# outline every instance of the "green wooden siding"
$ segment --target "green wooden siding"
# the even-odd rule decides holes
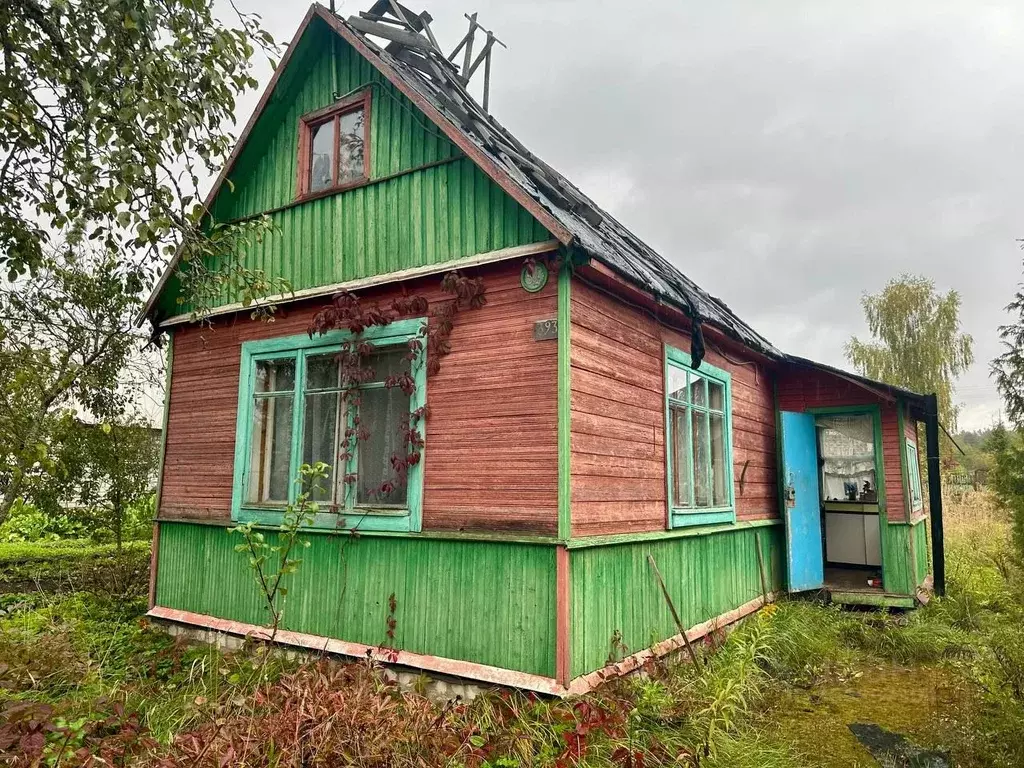
[[[315,19],[300,41],[261,118],[257,121],[230,175],[231,185],[225,184],[211,207],[215,220],[223,222],[267,212],[290,204],[295,200],[298,153],[298,127],[301,116],[333,104],[336,98],[366,85],[373,89],[370,116],[371,181],[404,172],[410,173],[270,213],[276,231],[248,253],[247,266],[288,280],[294,290],[318,287],[549,239],[551,235],[525,210],[494,183],[370,65],[321,21]],[[172,278],[160,301],[165,316],[189,311],[190,305],[176,305],[179,283]],[[219,304],[235,303],[239,296],[224,291]],[[453,162],[426,168],[421,166],[448,159]]]
[[[442,540],[412,537],[349,536],[313,534],[298,572],[291,579],[284,615],[284,628],[369,645],[385,644],[389,594],[395,593],[397,604],[394,647],[407,651],[479,663],[546,676],[554,676],[555,642],[554,547],[524,544]],[[233,550],[242,538],[219,526],[161,522],[156,605],[260,625],[268,624],[268,615],[244,555]]]
[[[646,558],[649,553],[655,558],[684,624],[689,627],[723,614],[761,595],[754,533],[759,532],[766,566],[769,572],[770,589],[781,590],[784,566],[782,526],[738,529],[710,535],[652,541],[641,541],[571,551],[570,620],[571,673],[573,677],[601,668],[608,660],[613,635],[618,632],[629,650],[621,653],[634,653],[678,633]]]
[[[912,525],[899,523],[890,523],[885,526],[885,543],[883,567],[883,583],[886,592],[894,594],[915,595],[917,587],[922,584],[929,572],[929,545],[927,532],[928,522],[926,518]]]
[[[915,563],[915,577],[917,585],[921,585],[927,577],[929,572],[930,550],[928,519],[926,518],[916,523],[913,527]]]

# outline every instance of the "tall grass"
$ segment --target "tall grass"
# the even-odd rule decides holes
[[[379,668],[367,663],[345,664],[316,660],[290,665],[256,647],[233,654],[177,642],[138,623],[132,611],[80,594],[25,607],[0,621],[0,699],[45,701],[64,721],[108,723],[92,731],[97,739],[119,738],[124,729],[97,700],[120,702],[156,740],[155,748],[136,740],[126,765],[209,766],[224,764],[255,766],[305,765],[530,767],[609,766],[640,768],[661,765],[747,768],[801,765],[803,760],[789,747],[790,735],[773,725],[773,706],[795,691],[819,691],[842,680],[855,680],[863,665],[939,665],[957,680],[966,702],[943,727],[956,737],[955,751],[970,766],[1010,766],[1024,753],[1024,605],[1019,567],[1009,555],[1009,522],[984,494],[951,505],[947,517],[948,595],[910,613],[855,612],[801,600],[767,606],[735,628],[715,650],[703,649],[699,666],[676,657],[652,662],[637,675],[611,682],[589,696],[562,702],[511,691],[494,691],[469,702],[434,703],[415,692],[399,690]],[[82,744],[98,751],[99,745],[82,736]]]

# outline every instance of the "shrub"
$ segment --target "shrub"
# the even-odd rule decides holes
[[[7,518],[0,526],[0,543],[53,541],[78,538],[87,535],[86,527],[71,514],[47,515],[32,504],[19,499],[14,504]]]

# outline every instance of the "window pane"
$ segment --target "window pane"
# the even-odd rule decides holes
[[[287,360],[261,361],[256,362],[256,382],[255,391],[260,393],[273,392],[285,392],[294,390],[295,378],[295,362],[292,358]]]
[[[714,410],[724,411],[725,401],[725,393],[724,386],[720,383],[708,379],[709,407]]]
[[[334,130],[335,122],[333,119],[311,128],[310,144],[311,146],[309,192],[315,192],[333,186],[332,170],[334,158]]]
[[[344,474],[344,468],[339,472],[339,438],[345,436],[339,420],[341,393],[307,394],[305,402],[303,442],[303,462],[309,464],[324,462],[331,467],[326,478],[319,481],[320,489],[312,492],[311,498],[316,501],[334,501],[339,498],[343,500],[343,490],[335,496],[334,491],[336,484]]]
[[[410,410],[410,398],[399,388],[378,387],[364,390],[360,393],[360,424],[368,433],[367,437],[358,444],[358,465],[357,504],[406,505],[407,489],[404,477],[399,477],[392,464],[393,455],[403,459],[407,456],[407,442],[402,430],[403,418],[407,418]],[[394,487],[389,493],[381,490],[386,482]]]
[[[307,358],[306,381],[305,390],[334,389],[340,388],[340,366],[337,354],[332,353],[325,355],[319,355]]]
[[[728,467],[725,447],[726,445],[725,424],[724,417],[719,414],[710,414],[711,451],[712,481],[712,506],[727,506],[729,502],[728,493]]]
[[[672,505],[678,508],[691,506],[692,490],[690,480],[691,444],[688,433],[688,412],[686,408],[671,406],[670,411],[671,421],[672,459],[673,467]]]
[[[365,114],[363,108],[340,115],[339,120],[340,133],[339,144],[338,173],[338,184],[343,184],[364,178],[364,136]]]
[[[368,356],[363,364],[375,373],[371,381],[378,382],[383,382],[388,376],[397,375],[410,370],[410,362],[404,358],[408,353],[408,348],[404,347],[391,347]]]
[[[687,375],[685,371],[669,364],[668,369],[668,396],[671,398],[685,401],[687,399],[686,382]]]
[[[290,483],[290,458],[293,412],[293,397],[289,396],[255,397],[254,402],[251,442],[249,491],[247,500],[252,503],[287,503]]]
[[[706,383],[703,378],[690,374],[690,386],[691,402],[697,406],[707,407],[707,398]]]
[[[877,502],[873,418],[869,415],[837,415],[833,416],[820,416],[816,419],[821,463],[821,491],[823,500],[858,501],[868,503]]]
[[[691,429],[694,463],[694,506],[699,507],[708,507],[711,503],[709,442],[708,414],[692,410]]]

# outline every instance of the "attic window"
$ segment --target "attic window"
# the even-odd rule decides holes
[[[369,90],[343,102],[303,117],[300,124],[298,197],[319,195],[361,184],[369,178],[369,131],[370,95]]]

